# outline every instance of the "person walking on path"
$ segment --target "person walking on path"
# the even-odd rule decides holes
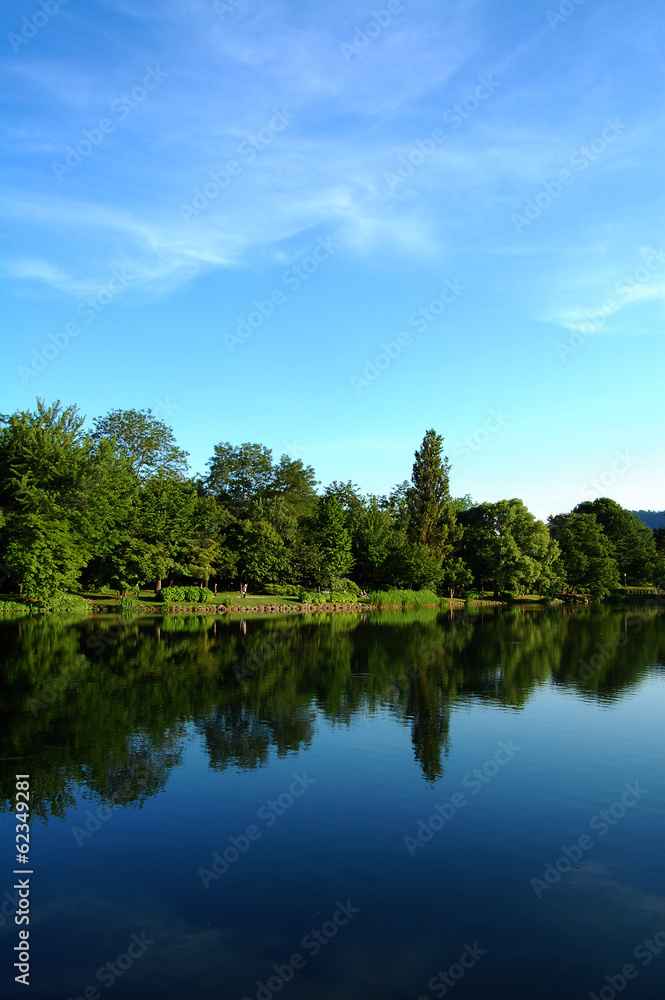
[[[247,589],[247,585],[245,582],[242,586],[241,591],[243,599],[244,598],[246,598]]]

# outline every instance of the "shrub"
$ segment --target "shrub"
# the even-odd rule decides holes
[[[345,604],[356,603],[356,595],[350,592],[332,591],[325,593],[312,592],[312,593],[301,591],[299,595],[299,599],[302,603],[306,603],[318,605],[321,604],[340,603]]]
[[[196,603],[217,604],[217,599],[213,592],[207,588],[203,588],[199,586],[174,586],[163,588],[159,593],[159,597],[161,601],[168,604],[191,603]]]
[[[351,593],[357,596],[361,593],[361,588],[353,581],[347,578],[333,578],[331,586],[331,590],[334,591],[346,593]]]
[[[91,606],[85,599],[79,596],[59,591],[47,596],[37,598],[37,606],[39,610],[51,613],[65,614],[86,615],[91,612]]]
[[[297,597],[302,592],[302,588],[297,585],[287,584],[271,583],[269,584],[264,584],[262,588],[262,593],[268,596],[286,596]]]
[[[198,602],[205,604],[216,604],[217,600],[216,596],[211,590],[207,588],[202,587],[198,588],[199,592]]]
[[[167,587],[160,590],[158,596],[159,600],[165,603],[179,603],[185,600],[183,587]]]

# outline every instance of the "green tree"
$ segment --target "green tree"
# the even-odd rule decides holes
[[[196,488],[192,481],[184,480],[169,472],[161,471],[144,483],[140,493],[137,530],[142,544],[142,556],[137,568],[143,580],[154,581],[156,591],[161,590],[163,577],[172,577],[174,573],[185,573],[189,564],[188,540],[193,537],[198,499]]]
[[[451,599],[458,593],[469,587],[473,581],[473,576],[471,571],[462,558],[457,556],[448,560],[443,569],[441,576],[441,581],[448,591]]]
[[[403,482],[394,487],[389,496],[381,501],[381,505],[390,512],[395,528],[399,530],[408,531],[411,524],[411,513],[409,499],[409,493],[411,489],[411,485],[408,480],[404,480]]]
[[[652,532],[637,516],[610,498],[600,498],[593,501],[582,502],[573,509],[575,513],[593,514],[611,544],[621,579],[630,585],[643,585],[652,582],[656,555],[655,539]]]
[[[151,409],[138,410],[134,409],[124,410],[116,409],[95,420],[92,436],[93,441],[110,440],[119,454],[125,457],[140,480],[144,481],[161,471],[184,477],[188,468],[188,453],[177,447],[172,430],[162,421],[153,415]]]
[[[28,596],[51,594],[61,589],[75,589],[85,565],[105,544],[125,510],[129,494],[127,464],[116,457],[108,444],[97,447],[83,429],[84,419],[75,406],[62,408],[59,401],[50,406],[38,399],[36,411],[19,412],[0,418],[0,506],[4,512],[5,525],[0,529],[0,558],[13,567],[19,588]]]
[[[359,517],[364,507],[363,500],[358,486],[349,480],[344,482],[334,481],[327,486],[323,495],[326,497],[333,497],[338,500],[347,517],[352,519]]]
[[[289,563],[288,554],[283,541],[273,526],[268,521],[257,521],[243,520],[237,521],[230,534],[233,539],[232,548],[237,554],[237,572],[241,581],[259,585],[268,582],[285,580],[289,573]]]
[[[215,446],[213,458],[208,462],[209,473],[205,483],[207,489],[226,507],[236,516],[247,516],[251,504],[256,498],[269,496],[274,479],[271,450],[260,444],[245,443],[236,447],[225,441]]]
[[[374,588],[387,584],[390,579],[390,560],[394,545],[395,528],[390,511],[381,505],[378,497],[370,497],[359,513],[358,520],[358,527],[354,540],[354,559],[357,577],[367,586]]]
[[[665,527],[658,527],[653,530],[653,538],[656,552],[659,554],[665,553]]]
[[[284,495],[266,497],[260,497],[252,502],[250,509],[250,520],[254,523],[261,523],[269,525],[280,539],[282,543],[282,553],[280,557],[280,571],[278,576],[264,576],[260,579],[266,582],[293,582],[293,564],[296,552],[302,540],[301,526],[295,508]]]
[[[311,516],[314,510],[317,498],[316,489],[317,483],[314,470],[311,466],[305,466],[300,459],[292,459],[287,455],[283,453],[278,464],[274,466],[270,488],[271,494],[285,501],[299,520]]]
[[[405,533],[401,532],[395,535],[392,545],[392,549],[388,564],[391,584],[399,588],[410,589],[428,589],[435,590],[441,583],[441,557],[427,545],[411,539]]]
[[[322,565],[320,583],[325,586],[330,587],[332,579],[348,576],[353,562],[351,537],[346,525],[346,516],[341,503],[335,496],[319,497],[317,504],[317,515],[315,525],[316,536],[322,556]]]
[[[230,579],[235,577],[237,566],[237,555],[228,546],[227,533],[229,528],[235,521],[232,515],[221,507],[213,497],[205,494],[201,487],[201,483],[197,481],[196,486],[198,493],[192,516],[190,534],[183,544],[183,574],[192,577],[207,587],[211,577]]]
[[[566,514],[560,514],[549,519],[549,526],[552,537],[559,543],[569,591],[583,590],[599,598],[605,596],[613,589],[619,586],[619,575],[612,545],[605,535],[594,514],[574,512]]]
[[[420,448],[416,451],[411,480],[412,486],[408,489],[406,497],[410,515],[410,528],[414,540],[438,552],[442,550],[448,534],[446,516],[449,510],[451,499],[449,487],[449,474],[450,466],[447,458],[442,454],[443,438],[432,429],[426,432]]]
[[[475,505],[460,514],[460,522],[464,530],[461,553],[472,572],[477,586],[483,589],[488,585],[492,586],[495,596],[504,591],[549,593],[559,585],[563,578],[558,546],[550,536],[544,523],[536,519],[519,498]]]
[[[656,552],[654,562],[652,578],[654,583],[661,588],[665,588],[665,527],[658,527],[653,530],[653,536]]]

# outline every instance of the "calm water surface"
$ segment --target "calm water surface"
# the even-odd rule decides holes
[[[665,877],[663,873],[665,617],[660,610],[506,611],[498,614],[384,613],[365,617],[174,619],[5,622],[1,627],[0,995],[38,1000],[153,998],[416,1000],[446,996],[487,1000],[656,999],[665,983]],[[30,990],[14,982],[14,774],[31,774]]]

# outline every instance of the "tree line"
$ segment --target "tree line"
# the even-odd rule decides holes
[[[178,447],[171,429],[148,409],[112,410],[85,430],[85,419],[76,406],[48,405],[38,398],[35,410],[0,415],[0,579],[3,590],[32,598],[99,587],[125,593],[135,588],[190,582],[236,585],[243,580],[256,590],[269,583],[342,590],[349,577],[366,588],[435,589],[450,596],[475,590],[502,594],[584,592],[600,598],[623,584],[646,587],[665,579],[665,529],[650,530],[635,515],[607,497],[581,503],[571,511],[538,521],[519,498],[476,503],[469,496],[453,498],[449,486],[450,464],[443,451],[443,437],[429,429],[415,453],[411,478],[383,496],[363,494],[354,483],[334,481],[320,491],[313,467],[285,454],[276,462],[270,449],[257,443],[217,443],[204,476],[190,476],[186,453]]]

